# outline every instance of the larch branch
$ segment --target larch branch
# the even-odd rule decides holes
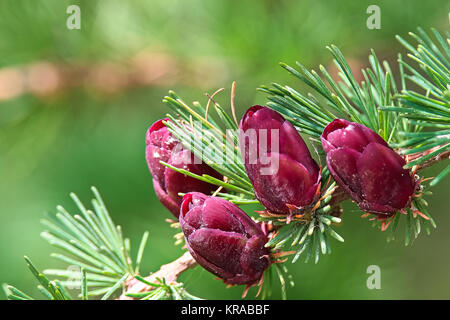
[[[174,261],[162,266],[157,272],[151,274],[145,278],[148,281],[153,283],[158,282],[156,278],[164,278],[167,284],[176,283],[178,278],[183,272],[196,266],[197,263],[189,252],[185,252],[184,254]],[[117,299],[122,300],[130,300],[134,299],[124,295],[127,293],[137,293],[148,292],[154,288],[134,278],[131,278],[126,282],[123,294]],[[449,159],[450,157],[450,151],[445,151],[422,164],[418,166],[417,171],[424,169],[442,160]],[[350,198],[338,187],[335,191],[333,197],[333,204],[336,205]],[[422,153],[412,155],[412,159],[416,159],[433,151],[434,150],[428,150]],[[410,156],[409,160],[411,160]]]

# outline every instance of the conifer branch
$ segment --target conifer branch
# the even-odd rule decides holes
[[[145,278],[148,282],[155,283],[157,278],[163,278],[170,283],[176,283],[179,276],[184,272],[195,267],[197,264],[188,251],[184,253],[184,254],[175,260],[163,266],[156,272],[149,275]],[[135,278],[131,278],[126,281],[124,291],[118,299],[121,300],[126,300],[133,299],[126,294],[132,294],[148,292],[155,288]],[[348,195],[339,187],[337,187],[333,194],[331,202],[332,202],[333,206],[338,206],[340,203],[349,199]],[[420,165],[417,170],[422,170],[450,157],[450,152],[446,153],[443,153],[438,156],[431,159],[425,164]]]
[[[300,132],[310,136],[313,141],[318,141],[326,125],[336,118],[343,118],[360,123],[374,130],[406,159],[406,167],[415,173],[450,157],[450,75],[450,44],[436,30],[432,29],[434,41],[420,28],[417,34],[410,34],[419,43],[414,46],[399,37],[399,41],[410,51],[409,56],[419,67],[413,67],[399,56],[400,82],[396,83],[389,64],[379,62],[373,50],[369,58],[370,67],[362,71],[365,80],[358,84],[340,50],[334,45],[328,47],[338,68],[340,81],[336,82],[323,66],[319,67],[321,75],[297,62],[297,70],[283,63],[282,67],[313,89],[313,93],[303,94],[290,87],[276,84],[259,88],[268,95],[268,106],[283,114]],[[72,215],[58,205],[57,213],[42,221],[48,230],[42,233],[42,237],[65,254],[55,253],[51,256],[79,269],[46,269],[41,273],[27,257],[27,265],[39,283],[39,289],[46,298],[57,300],[73,299],[66,288],[73,286],[80,289],[79,298],[86,299],[91,296],[101,296],[103,300],[113,297],[122,289],[119,299],[198,299],[185,291],[178,278],[181,274],[198,265],[189,252],[144,278],[139,270],[149,233],[143,235],[135,265],[131,259],[129,239],[123,237],[122,229],[114,224],[97,190],[93,188],[95,198],[92,202],[93,210],[87,209],[75,195],[71,195],[81,214]],[[258,203],[241,158],[237,132],[233,131],[238,128],[232,100],[232,118],[210,97],[206,109],[196,101],[191,107],[171,91],[163,101],[175,111],[165,123],[171,133],[204,162],[224,176],[223,181],[207,175],[200,176],[164,163],[169,168],[192,177],[219,186],[214,194],[238,204]],[[268,245],[274,251],[281,250],[287,242],[296,247],[294,261],[305,251],[307,260],[314,256],[317,263],[320,254],[331,253],[327,235],[343,242],[342,237],[330,228],[331,223],[340,223],[340,203],[348,199],[348,195],[333,182],[329,184],[329,169],[323,166],[321,183],[314,206],[295,216],[262,215],[256,219],[271,226]],[[422,225],[428,233],[436,225],[426,209],[427,203],[421,196],[430,192],[421,189],[413,194],[410,205],[381,223],[373,218],[373,223],[384,231],[391,224],[394,233],[401,216],[406,215],[405,244],[409,244],[419,235]],[[3,285],[9,299],[29,300],[33,298],[11,285]],[[423,94],[407,89],[406,79],[425,89]],[[449,164],[429,185],[433,186],[450,172]],[[275,269],[282,284],[286,282],[277,264]],[[227,155],[225,163],[217,162],[217,154]],[[217,120],[208,112],[211,106],[216,111]],[[49,280],[48,275],[63,279]]]

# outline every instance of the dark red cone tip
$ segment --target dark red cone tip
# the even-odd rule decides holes
[[[327,125],[321,136],[322,145],[326,154],[326,161],[331,174],[338,184],[347,191],[353,200],[357,202],[360,208],[366,212],[384,215],[390,215],[406,207],[410,202],[416,187],[416,183],[409,170],[402,168],[407,162],[399,155],[372,129],[360,124],[341,119],[336,119]]]
[[[167,118],[156,121],[151,125],[146,134],[146,158],[148,166],[153,178],[155,192],[162,204],[176,217],[178,217],[182,198],[177,194],[195,191],[209,194],[216,190],[217,186],[199,180],[177,172],[161,164],[161,160],[177,168],[183,169],[198,175],[207,174],[221,180],[224,177],[194,156],[189,150],[184,148],[180,142],[173,136],[162,121],[171,121]]]
[[[207,270],[224,280],[228,284],[245,284],[252,285],[258,282],[269,265],[269,251],[265,246],[267,238],[261,227],[257,224],[244,212],[237,206],[223,199],[194,192],[185,195],[181,206],[179,220],[185,236],[187,248],[196,261]]]
[[[256,105],[247,110],[240,122],[240,146],[245,169],[254,188],[257,199],[270,211],[274,213],[289,214],[292,207],[303,208],[312,204],[320,179],[320,169],[312,157],[305,143],[294,127],[277,112],[267,107]],[[273,145],[272,137],[276,137],[278,135],[277,145]],[[266,158],[271,160],[271,167],[265,163]]]

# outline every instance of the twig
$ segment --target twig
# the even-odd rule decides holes
[[[157,278],[165,279],[166,283],[171,284],[176,283],[179,276],[183,272],[196,266],[198,264],[194,259],[189,252],[185,252],[182,256],[175,260],[167,264],[162,266],[157,272],[151,274],[144,279],[149,282],[154,283],[158,282]],[[148,292],[154,288],[132,277],[126,282],[125,287],[124,293],[117,300],[131,300],[134,299],[125,295],[127,293],[137,293]]]
[[[417,171],[422,170],[442,160],[449,159],[450,159],[450,151],[445,151],[441,153],[432,158],[417,166]],[[427,155],[436,150],[442,147],[442,145],[440,145],[424,152],[416,153],[418,154],[413,154],[408,157],[411,161]]]

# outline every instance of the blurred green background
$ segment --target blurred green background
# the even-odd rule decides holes
[[[53,212],[58,203],[76,212],[68,194],[73,191],[87,203],[91,198],[90,185],[98,186],[114,219],[131,239],[134,254],[143,231],[150,230],[150,240],[141,270],[146,274],[182,254],[181,248],[173,246],[173,231],[164,220],[171,216],[156,199],[144,156],[144,137],[148,126],[167,112],[160,99],[172,88],[187,101],[207,99],[203,93],[226,87],[219,101],[228,106],[231,81],[236,80],[238,116],[250,105],[265,102],[265,96],[255,90],[260,84],[287,83],[299,89],[300,83],[277,65],[281,61],[291,64],[298,60],[313,69],[322,64],[329,67],[331,59],[325,46],[332,43],[338,45],[356,70],[365,66],[370,48],[374,48],[380,58],[395,61],[397,52],[405,52],[393,36],[399,34],[405,37],[418,26],[448,30],[449,3],[441,0],[376,1],[381,9],[381,30],[368,30],[366,8],[375,1],[274,1],[220,1],[180,0],[121,1],[1,0],[0,8],[0,283],[7,282],[36,295],[36,282],[25,266],[23,255],[27,254],[40,269],[61,266],[59,262],[50,258],[51,247],[38,236],[43,229],[39,221],[46,212]],[[372,228],[351,202],[344,205],[345,221],[338,231],[346,240],[345,244],[333,242],[333,254],[322,258],[319,264],[288,263],[296,285],[287,291],[290,299],[450,299],[450,251],[449,178],[434,189],[434,194],[426,199],[439,228],[430,236],[423,235],[410,247],[404,247],[401,240],[388,244],[384,234]],[[209,273],[199,268],[184,274],[181,279],[192,294],[211,299],[240,298],[242,287],[227,289]],[[66,29],[66,7],[77,3],[81,9],[81,30]],[[367,267],[374,264],[381,267],[381,290],[370,290],[366,288]],[[424,175],[434,175],[436,168],[426,170]],[[280,291],[275,287],[273,298],[280,298]]]

